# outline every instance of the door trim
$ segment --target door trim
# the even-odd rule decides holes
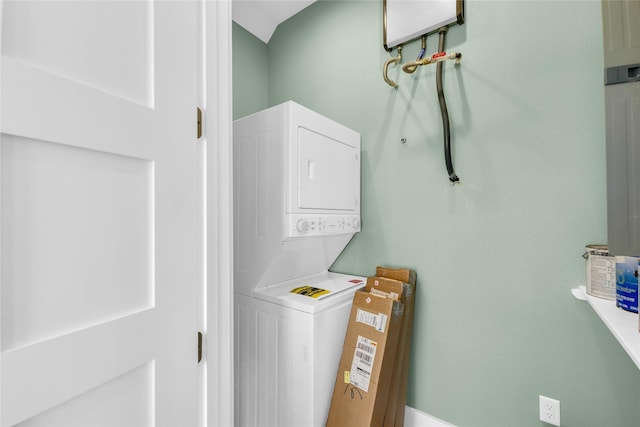
[[[207,425],[212,426],[233,426],[234,422],[233,325],[233,242],[232,157],[231,30],[231,0],[206,0],[205,5],[205,31],[206,101],[204,117],[204,133],[207,165],[206,192],[207,230],[206,234],[207,268],[206,326],[207,330],[206,349],[207,371]]]

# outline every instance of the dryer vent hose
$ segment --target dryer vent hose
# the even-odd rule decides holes
[[[436,77],[437,92],[442,116],[444,140],[444,150],[446,167],[449,175],[449,179],[451,183],[455,183],[459,182],[459,178],[454,171],[452,162],[451,153],[450,130],[449,118],[442,84],[443,62],[437,62]],[[444,27],[439,30],[439,39],[438,52],[444,52],[445,36],[448,27]]]

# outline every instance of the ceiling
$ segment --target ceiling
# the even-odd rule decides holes
[[[275,30],[278,25],[308,6],[316,0],[233,0],[232,7],[233,20],[238,24],[264,42],[268,43]]]

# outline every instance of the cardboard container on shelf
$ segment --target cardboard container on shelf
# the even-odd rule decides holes
[[[369,277],[364,291],[380,295],[385,295],[389,298],[399,298],[405,307],[395,361],[394,369],[388,401],[386,407],[383,427],[403,426],[404,424],[411,347],[415,293],[415,283],[416,277],[415,272],[405,270],[400,272],[396,271],[392,276],[410,280],[414,283],[408,283],[392,279],[380,277]],[[377,272],[389,275],[389,271],[381,272],[379,266]]]
[[[392,381],[396,355],[396,348],[399,342],[404,306],[400,301],[373,295],[367,292],[359,291],[355,294],[332,398],[326,427],[340,427],[383,426],[385,413]]]

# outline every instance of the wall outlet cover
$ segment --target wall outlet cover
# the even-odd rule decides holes
[[[560,426],[560,404],[559,400],[554,399],[539,395],[539,409],[540,421],[556,426]]]

